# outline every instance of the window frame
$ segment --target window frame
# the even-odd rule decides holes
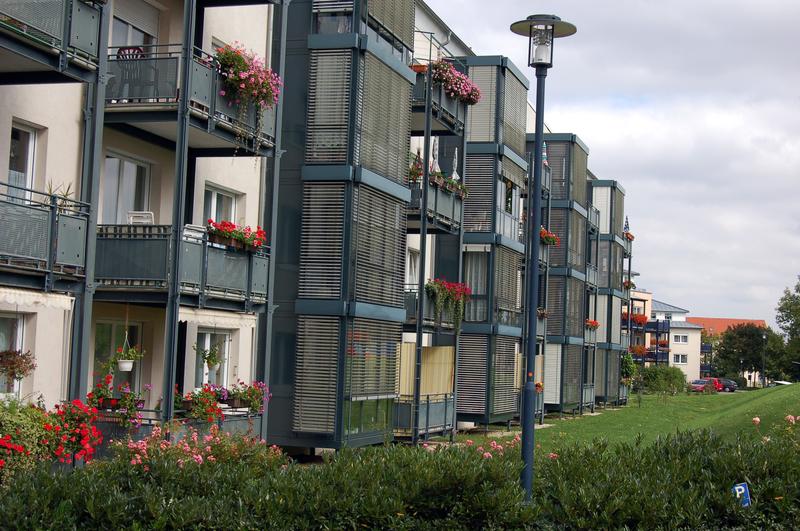
[[[110,47],[117,48],[140,46],[144,48],[152,47],[158,45],[158,36],[149,33],[140,27],[124,18],[119,16],[119,14],[113,14],[111,22],[112,33],[110,37],[112,41],[117,40],[117,34],[113,31],[116,20],[126,25],[125,44],[120,45],[112,43]],[[142,33],[145,37],[144,41],[147,41],[149,36],[150,42],[145,42],[141,44],[133,44],[131,41],[131,30],[134,29]]]
[[[115,151],[110,150],[105,153],[103,168],[103,193],[101,194],[102,206],[99,213],[102,219],[102,224],[127,224],[127,212],[134,211],[149,211],[150,207],[150,196],[152,180],[152,165],[149,161]],[[120,176],[125,162],[133,164],[144,169],[144,177],[143,194],[144,204],[141,209],[137,209],[134,203],[131,210],[126,211],[124,220],[118,221],[120,193]],[[110,177],[107,168],[108,159],[116,159],[120,161],[116,177],[116,198],[114,211],[115,215],[114,222],[110,223],[105,219],[104,220],[107,207],[106,202]],[[133,202],[136,199],[134,194]],[[136,185],[134,182],[134,192]]]
[[[21,314],[16,314],[4,312],[0,312],[0,319],[16,320],[16,328],[14,334],[13,344],[10,344],[9,347],[15,350],[23,350],[24,334],[24,320],[25,316]],[[8,387],[8,383],[4,375],[0,375],[3,379],[3,386],[0,386],[0,397],[12,395],[18,396],[21,388],[21,380],[12,380],[11,391],[7,392],[1,390]]]
[[[15,129],[28,134],[30,139],[27,148],[27,161],[25,171],[25,183],[22,185],[29,190],[33,189],[35,176],[36,164],[35,165],[36,150],[38,142],[38,130],[31,126],[12,120],[11,129],[9,139],[9,145],[7,182],[11,184],[11,137]],[[24,198],[30,199],[30,192],[9,189],[9,195],[15,196],[15,193]]]
[[[223,189],[212,184],[206,184],[204,189],[203,198],[203,206],[204,222],[208,219],[212,219],[216,222],[224,221],[221,219],[217,219],[216,213],[219,202],[218,196],[222,195],[231,199],[231,216],[226,220],[236,223],[237,201],[240,194],[232,191]],[[214,215],[205,211],[205,197],[210,192],[212,200],[210,206],[210,210]]]
[[[104,377],[98,372],[97,361],[97,330],[100,325],[111,325],[111,329],[109,349],[109,357],[114,355],[116,349],[119,345],[114,345],[115,331],[119,328],[123,328],[123,333],[126,323],[124,320],[102,319],[94,323],[93,357],[92,362],[92,367],[97,379]],[[130,374],[130,386],[132,391],[139,392],[141,385],[141,360],[134,363],[133,368],[128,374]],[[136,328],[138,340],[130,346],[139,346],[140,353],[144,351],[143,347],[144,335],[144,326],[142,322],[136,321],[127,321],[127,328]],[[115,396],[118,381],[112,380],[113,388],[112,395]],[[90,382],[92,386],[96,382]],[[114,376],[118,373],[114,371]]]
[[[199,388],[208,383],[219,385],[226,387],[229,380],[229,373],[231,349],[233,338],[233,330],[225,329],[212,329],[203,327],[198,329],[195,341],[197,348],[195,359],[195,370],[194,387]],[[225,336],[220,349],[222,357],[219,369],[214,372],[218,382],[219,382],[221,373],[221,383],[216,383],[210,381],[210,377],[211,371],[203,361],[201,356],[198,350],[205,349],[209,349],[211,345],[211,337],[214,335]],[[202,376],[198,379],[199,373],[199,368],[202,368]],[[205,336],[203,340],[201,345],[201,336]]]

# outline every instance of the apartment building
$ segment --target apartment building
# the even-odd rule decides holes
[[[650,349],[664,352],[668,365],[680,368],[684,373],[688,381],[700,378],[701,350],[701,334],[703,327],[687,320],[688,310],[654,299],[652,303],[650,318],[657,323],[668,323],[669,329],[666,339],[660,335],[652,334],[649,341]]]
[[[8,345],[35,352],[38,368],[20,384],[20,395],[43,395],[47,405],[72,397],[82,397],[92,387],[102,365],[121,347],[134,347],[145,353],[130,371],[115,371],[114,386],[128,384],[137,391],[153,386],[144,409],[152,409],[176,387],[181,393],[208,382],[224,385],[258,378],[256,351],[256,322],[269,305],[269,244],[251,252],[208,240],[206,220],[227,221],[250,227],[269,226],[268,185],[264,176],[276,148],[275,108],[262,112],[225,96],[215,48],[237,43],[263,57],[280,50],[267,39],[274,37],[271,2],[113,0],[108,2],[15,0],[0,5],[1,47],[5,83],[0,89],[0,117],[7,133],[0,148],[7,178],[0,203],[19,224],[4,228],[2,319],[9,319]],[[196,351],[214,345],[222,351],[223,363],[210,371]],[[165,400],[158,416],[172,417],[172,400]]]

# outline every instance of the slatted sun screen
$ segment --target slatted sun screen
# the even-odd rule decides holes
[[[413,48],[414,39],[415,7],[415,0],[367,0],[367,6],[369,15],[379,22],[382,26],[388,30],[408,48]]]
[[[622,234],[624,225],[624,195],[620,189],[614,187],[613,192],[612,229],[612,233],[622,238]]]
[[[569,248],[569,266],[583,273],[586,271],[586,260],[585,253],[586,247],[587,225],[586,219],[574,210],[569,210],[571,221],[569,231],[570,235],[568,244]]]
[[[401,346],[402,324],[359,318],[355,318],[349,326],[347,338],[345,377],[345,395],[352,399],[394,398],[398,393],[399,381],[398,367],[399,355]]]
[[[506,71],[505,80],[505,86],[503,106],[503,143],[509,146],[519,155],[524,157],[525,153],[527,98],[527,91],[524,86],[510,71]]]
[[[484,414],[487,388],[487,359],[488,337],[483,335],[462,334],[459,341],[458,360],[457,387],[458,396],[457,405],[457,412],[467,414]]]
[[[497,158],[492,155],[467,155],[464,184],[469,188],[469,194],[464,200],[464,232],[492,232],[492,214],[494,209],[493,194],[495,183],[495,172],[497,164]]]
[[[560,238],[560,243],[556,246],[550,246],[549,251],[549,262],[552,267],[567,267],[567,250],[569,246],[569,242],[567,226],[567,222],[569,210],[561,208],[553,208],[550,213],[550,221],[549,230],[556,234]]]
[[[311,50],[309,62],[308,119],[306,135],[305,164],[347,164],[350,103],[350,83],[352,63],[352,52],[348,50]]]
[[[564,363],[563,380],[563,393],[562,402],[565,404],[576,404],[581,400],[582,396],[581,365],[583,347],[579,345],[566,345],[564,351],[565,358]]]
[[[571,198],[584,207],[586,207],[587,195],[587,173],[588,155],[579,145],[572,145],[572,183]]]
[[[507,414],[516,412],[518,403],[516,399],[517,391],[515,384],[517,380],[515,371],[516,343],[515,338],[504,336],[497,336],[495,345],[493,371],[493,381],[492,414]]]
[[[353,0],[313,0],[312,5],[312,11],[315,13],[335,13],[352,11],[353,7]]]
[[[504,310],[519,311],[521,306],[518,304],[519,284],[519,273],[521,266],[523,255],[504,247],[498,247],[496,255],[495,280],[495,296],[498,308]]]
[[[410,146],[410,136],[411,114],[410,110],[412,85],[401,76],[373,55],[367,52],[365,59],[363,92],[360,96],[361,105],[360,114],[360,135],[359,158],[361,165],[370,170],[398,183],[405,184],[407,179],[408,157]]]
[[[494,142],[496,135],[496,109],[497,87],[497,66],[471,66],[468,73],[471,79],[479,88],[481,92],[481,98],[478,103],[470,107],[468,117],[467,142]]]
[[[566,332],[569,336],[582,338],[584,336],[585,320],[585,303],[584,298],[586,294],[584,283],[573,277],[566,277],[567,283],[567,323]]]
[[[339,344],[339,321],[338,317],[299,316],[297,330],[297,351],[295,373],[295,390],[293,406],[293,429],[299,432],[322,433],[331,433],[335,430],[337,375]]]
[[[355,233],[354,244],[356,261],[355,266],[355,300],[396,307],[404,307],[403,289],[405,270],[406,232],[406,207],[404,203],[384,193],[363,185],[355,187],[355,200],[354,217]]]
[[[342,295],[342,266],[344,219],[344,203],[345,185],[340,183],[313,183],[304,183],[303,190],[303,209],[301,235],[300,266],[298,288],[298,298],[315,299],[340,299]]]
[[[564,314],[566,308],[565,277],[561,276],[551,276],[549,280],[549,284],[547,292],[547,309],[548,313],[547,324],[547,335],[565,335],[565,318]]]

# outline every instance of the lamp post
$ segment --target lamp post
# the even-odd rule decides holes
[[[766,377],[765,373],[766,367],[766,356],[767,338],[767,334],[764,332],[762,335],[763,344],[762,351],[762,368],[761,375],[762,385],[762,389],[766,387]]]
[[[525,272],[526,298],[525,307],[527,336],[526,341],[526,374],[523,392],[523,403],[521,415],[522,425],[522,458],[524,465],[521,474],[521,485],[525,491],[526,500],[531,502],[533,475],[535,386],[534,372],[537,343],[537,316],[535,310],[538,304],[539,292],[539,275],[538,258],[540,241],[539,231],[535,228],[541,226],[541,191],[543,136],[544,122],[543,118],[545,83],[548,68],[552,67],[553,49],[554,38],[570,36],[576,32],[575,26],[552,15],[532,15],[526,19],[513,23],[510,28],[513,33],[529,38],[528,65],[535,69],[537,82],[536,95],[536,118],[533,160],[533,184],[529,183],[528,198],[528,239]]]

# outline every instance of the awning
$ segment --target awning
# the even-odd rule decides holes
[[[194,323],[200,326],[215,328],[231,329],[244,328],[252,328],[256,327],[257,317],[251,314],[240,314],[229,312],[181,307],[179,313],[179,321]]]
[[[54,308],[64,310],[71,310],[73,305],[74,298],[66,295],[28,290],[9,288],[0,288],[0,304],[14,305],[15,310],[31,312],[36,311],[40,308]]]

